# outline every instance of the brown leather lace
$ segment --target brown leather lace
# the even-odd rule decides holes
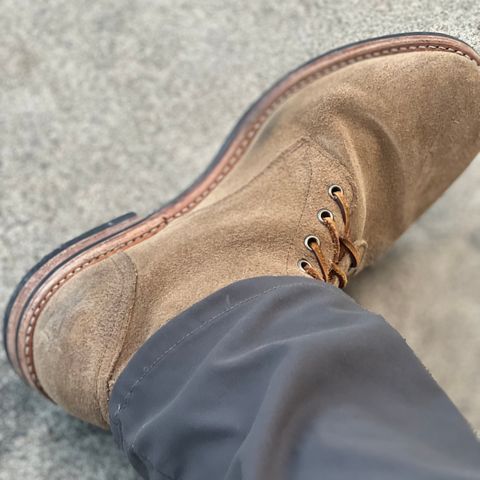
[[[348,282],[347,273],[340,267],[340,263],[347,254],[350,258],[350,268],[354,268],[360,264],[361,256],[350,235],[350,208],[342,189],[338,185],[333,185],[329,191],[331,196],[336,202],[340,209],[344,225],[343,234],[340,233],[333,214],[327,210],[321,210],[319,213],[319,219],[327,227],[333,246],[333,255],[332,260],[328,261],[322,251],[318,238],[314,236],[306,237],[309,239],[307,245],[315,256],[319,268],[314,268],[310,263],[305,260],[300,261],[303,263],[301,267],[307,274],[316,279],[332,283],[337,279],[340,288],[344,288]]]

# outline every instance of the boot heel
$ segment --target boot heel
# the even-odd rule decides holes
[[[27,272],[18,284],[9,301],[4,315],[3,330],[4,345],[9,361],[19,375],[23,376],[20,366],[19,354],[17,347],[17,338],[23,319],[37,292],[49,277],[79,255],[124,231],[139,221],[139,217],[133,212],[129,212],[86,232],[63,244],[44,257]]]

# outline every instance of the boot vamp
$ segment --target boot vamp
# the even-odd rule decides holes
[[[474,61],[455,53],[436,51],[421,51],[396,54],[363,60],[328,74],[289,96],[266,123],[240,163],[222,182],[201,205],[208,206],[237,189],[261,171],[281,151],[301,137],[309,138],[325,155],[332,159],[332,169],[338,163],[351,173],[358,188],[358,197],[349,200],[357,204],[365,203],[366,218],[360,210],[352,218],[355,236],[366,240],[369,246],[367,254],[369,263],[387,249],[398,236],[435,201],[472,160],[480,149],[480,69]]]
[[[480,149],[480,69],[474,62],[457,54],[432,52],[401,54],[363,61],[338,72],[335,77],[325,78],[322,94],[312,107],[306,109],[308,92],[302,92],[305,115],[297,115],[297,120],[326,153],[343,162],[354,175],[366,214],[363,232],[356,232],[368,242],[367,262],[371,262],[389,247],[395,239],[437,199],[474,158]]]

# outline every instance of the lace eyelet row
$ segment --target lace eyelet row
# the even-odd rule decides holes
[[[317,211],[317,218],[323,225],[328,217],[334,220],[335,216],[331,210],[324,208]],[[330,197],[335,201],[337,197],[337,193],[343,193],[343,188],[336,184],[332,184],[328,189],[328,193]],[[310,251],[314,251],[311,246],[311,242],[316,242],[319,246],[320,242],[318,237],[314,235],[309,235],[305,237],[304,242],[305,247]],[[308,267],[313,268],[309,261],[303,258],[299,260],[297,264],[299,269],[303,272],[307,274],[306,269]]]

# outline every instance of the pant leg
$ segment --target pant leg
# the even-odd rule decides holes
[[[394,329],[380,317],[364,310],[339,289],[314,280],[292,277],[263,277],[233,284],[195,305],[160,329],[133,357],[115,385],[110,402],[111,427],[116,441],[142,476],[151,479],[207,480],[234,479],[262,480],[429,479],[480,479],[480,445],[464,419]]]

